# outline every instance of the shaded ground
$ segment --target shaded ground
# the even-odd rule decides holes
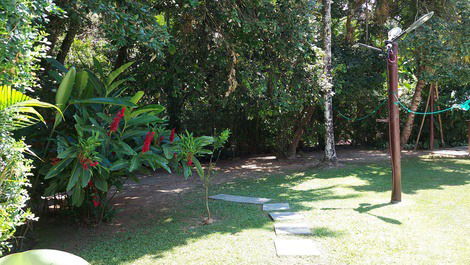
[[[152,175],[144,175],[139,177],[140,183],[126,183],[124,190],[118,193],[112,201],[117,211],[116,216],[110,224],[103,224],[95,228],[83,227],[75,227],[80,233],[70,233],[70,223],[63,224],[60,216],[43,218],[41,222],[45,227],[56,223],[56,229],[48,232],[56,233],[62,237],[62,241],[48,242],[48,247],[60,249],[67,245],[67,248],[81,247],[83,243],[79,238],[96,237],[106,234],[117,234],[132,231],[137,227],[152,223],[156,219],[161,220],[178,210],[178,207],[186,207],[182,195],[191,192],[200,192],[200,183],[197,177],[185,180],[180,176],[171,175],[163,172],[158,172]],[[271,174],[285,174],[312,169],[318,167],[323,155],[322,152],[303,153],[297,160],[279,160],[272,156],[260,156],[220,162],[217,169],[218,175],[213,181],[217,184],[225,183],[231,184],[236,180],[248,178],[255,179]],[[379,150],[366,150],[338,149],[338,156],[340,165],[386,161],[389,157],[387,153]],[[429,155],[429,152],[415,152],[403,151],[403,158]],[[194,220],[188,220],[191,224],[201,219],[196,216]],[[71,245],[67,242],[75,242]]]

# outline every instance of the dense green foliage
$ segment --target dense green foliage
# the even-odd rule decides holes
[[[163,1],[102,1],[98,6],[87,1],[68,1],[87,8],[68,10],[80,17],[81,23],[65,63],[71,63],[88,68],[95,68],[90,55],[96,56],[103,64],[103,68],[114,69],[130,60],[137,62],[130,68],[129,75],[135,80],[129,91],[146,91],[147,101],[160,103],[167,108],[171,127],[209,134],[212,128],[230,128],[233,133],[228,151],[234,154],[254,153],[270,151],[289,156],[289,148],[296,147],[296,138],[300,135],[300,147],[322,147],[324,134],[321,95],[321,52],[321,4],[307,0],[273,1],[269,0],[220,2],[182,0],[173,2]],[[405,28],[421,15],[429,11],[435,11],[434,17],[425,25],[407,36],[400,43],[400,81],[402,101],[410,106],[417,81],[424,80],[423,99],[417,110],[424,111],[429,83],[439,83],[440,97],[437,103],[443,107],[465,101],[468,97],[469,56],[468,51],[468,1],[456,0],[444,2],[433,0],[417,3],[405,0],[392,3],[377,1],[335,1],[332,7],[333,31],[333,72],[335,96],[333,101],[337,140],[375,147],[384,147],[387,141],[386,124],[375,122],[387,116],[386,105],[376,109],[386,96],[385,63],[383,58],[373,51],[351,48],[356,41],[382,47],[388,30],[396,26]],[[464,142],[465,119],[469,116],[463,112],[442,113],[444,134],[448,143],[454,145]],[[418,131],[419,120],[415,117],[412,139]],[[63,53],[56,44],[51,55]],[[423,64],[428,65],[424,72],[417,69]],[[423,139],[427,139],[428,126],[425,126]],[[377,112],[360,121],[354,119]],[[70,30],[64,30],[58,36],[65,36]],[[70,19],[60,18],[65,26]],[[408,113],[402,112],[403,122]]]
[[[8,84],[13,86],[21,91],[28,89],[32,89],[36,84],[38,80],[37,73],[39,66],[38,62],[45,54],[47,48],[44,29],[44,25],[48,21],[46,16],[52,12],[57,12],[52,0],[5,0],[0,3],[0,82],[4,85]]]
[[[34,219],[34,215],[27,209],[25,209],[29,196],[27,189],[30,185],[29,177],[31,176],[32,160],[26,158],[24,154],[31,153],[23,139],[17,140],[13,137],[12,131],[29,126],[43,119],[42,115],[37,112],[33,107],[56,107],[52,105],[32,99],[20,92],[13,89],[9,86],[0,86],[0,256],[5,249],[11,248],[11,240],[15,233],[18,226],[22,225],[28,221]]]

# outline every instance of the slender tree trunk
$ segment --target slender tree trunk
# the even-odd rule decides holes
[[[72,14],[66,36],[65,37],[61,45],[60,50],[57,55],[56,60],[63,64],[64,64],[66,58],[70,50],[72,44],[80,28],[80,18],[76,15]]]
[[[333,118],[332,97],[334,93],[332,89],[331,62],[331,6],[332,0],[324,0],[323,3],[324,8],[323,25],[323,41],[325,54],[324,59],[324,73],[326,80],[326,84],[323,88],[325,95],[324,94],[325,106],[325,137],[326,141],[325,146],[325,154],[324,161],[330,164],[335,164],[337,160],[335,146],[334,133]]]
[[[418,69],[418,74],[417,72],[418,79],[412,100],[410,108],[413,111],[417,111],[418,108],[422,100],[422,91],[425,85],[425,81],[421,79],[419,79],[419,77],[424,70],[424,66],[420,66]],[[414,122],[415,114],[411,112],[409,112],[404,126],[401,135],[400,140],[402,148],[405,144],[407,144],[408,143],[412,130]]]
[[[289,145],[287,153],[287,158],[290,159],[295,158],[296,154],[296,151],[299,144],[301,138],[304,132],[305,127],[310,121],[314,111],[314,106],[309,106],[304,109],[304,110],[295,131],[294,136],[292,141]]]

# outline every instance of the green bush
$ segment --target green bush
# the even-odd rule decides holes
[[[8,249],[11,245],[9,240],[14,236],[17,227],[34,218],[33,214],[28,210],[24,210],[29,197],[28,193],[26,189],[29,185],[28,176],[30,176],[31,160],[25,158],[23,154],[27,147],[22,140],[18,141],[13,138],[10,133],[6,131],[0,125],[0,257],[2,253],[2,249]],[[4,113],[0,112],[0,119],[9,119]]]

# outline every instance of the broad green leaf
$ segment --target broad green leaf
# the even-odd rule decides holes
[[[109,169],[112,171],[115,171],[123,169],[128,167],[129,165],[129,161],[125,160],[119,160],[115,162],[114,162]]]
[[[108,78],[107,81],[107,86],[111,85],[112,82],[123,72],[133,64],[133,62],[129,62],[121,66],[117,69],[110,73]]]
[[[154,158],[156,163],[162,168],[164,169],[169,173],[171,173],[171,170],[168,165],[168,160],[161,156],[157,154],[154,154]]]
[[[56,93],[55,100],[56,106],[62,111],[64,110],[69,100],[74,86],[76,75],[76,71],[74,67],[72,67],[67,73],[62,80]],[[62,121],[62,117],[58,112],[55,119],[54,128],[56,128],[58,124]]]
[[[136,170],[140,167],[140,161],[139,156],[135,155],[131,160],[129,170],[129,172],[132,172]]]
[[[152,115],[156,115],[160,113],[165,110],[165,107],[162,106],[157,104],[151,104],[153,105],[149,105],[133,110],[129,117],[133,118],[136,117],[141,114],[151,112]]]
[[[57,158],[62,159],[68,158],[68,157],[72,158],[76,157],[76,151],[77,151],[76,147],[72,146],[71,146],[60,152],[59,153],[57,156]]]
[[[130,100],[132,103],[137,104],[144,95],[144,92],[143,91],[139,91],[135,93]]]
[[[100,177],[96,177],[94,180],[94,185],[95,183],[96,188],[104,192],[107,192],[108,190],[108,184],[105,180]]]
[[[91,170],[85,170],[80,168],[80,169],[82,172],[80,179],[81,181],[81,187],[84,188],[87,186],[91,178]]]
[[[195,157],[193,155],[193,159],[192,160],[196,168],[196,171],[201,178],[204,178],[204,171],[199,160]]]
[[[188,167],[186,163],[182,162],[183,171],[183,175],[185,179],[190,178],[188,177],[192,175],[192,171],[190,167],[189,166]]]
[[[49,171],[45,177],[45,179],[49,179],[55,176],[64,170],[74,159],[70,158],[69,159],[65,159],[61,161],[52,167]]]
[[[121,98],[90,98],[86,99],[71,100],[69,104],[103,104],[116,105],[130,107],[135,107],[137,106],[133,103],[129,101],[125,100]]]
[[[111,84],[107,89],[107,95],[111,95],[115,89],[116,89],[122,84],[125,82],[130,80],[130,78],[126,78],[126,79],[119,80]]]
[[[84,71],[81,71],[77,73],[76,78],[76,82],[77,92],[78,98],[82,98],[83,95],[86,88],[88,84],[88,72]]]
[[[170,145],[164,144],[160,147],[162,147],[163,152],[166,159],[172,159],[174,155],[174,152]]]
[[[142,115],[142,116],[132,119],[128,121],[128,126],[147,125],[156,122],[163,122],[165,121],[159,118],[159,117],[147,115]]]
[[[122,153],[129,155],[135,155],[137,154],[135,150],[126,143],[122,141],[119,141],[114,145],[118,147],[117,152]]]
[[[80,187],[76,187],[73,189],[72,198],[72,205],[76,206],[80,206],[83,202],[85,194],[84,193]]]
[[[104,85],[100,80],[93,72],[86,70],[86,71],[88,75],[88,84],[87,89],[83,96],[85,98],[97,96],[105,96],[106,94],[106,90]]]
[[[82,172],[82,169],[78,162],[76,162],[72,170],[72,172],[69,178],[68,183],[66,189],[67,192],[71,190],[75,185],[78,181]]]
[[[122,136],[121,138],[122,140],[133,137],[140,137],[145,136],[148,131],[146,130],[126,130]]]

